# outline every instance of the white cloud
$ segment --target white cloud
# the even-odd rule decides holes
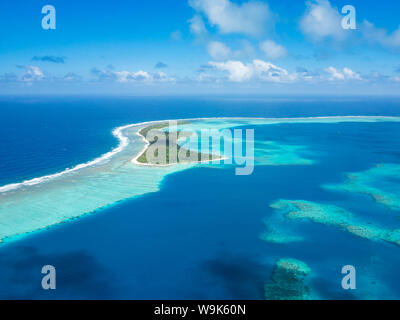
[[[219,71],[228,72],[228,81],[236,82],[257,81],[266,82],[281,83],[310,82],[327,80],[332,81],[344,81],[355,80],[359,81],[364,80],[358,73],[347,67],[339,70],[331,66],[323,70],[328,74],[328,77],[323,77],[302,68],[296,72],[291,73],[287,70],[272,63],[262,60],[256,59],[249,63],[244,63],[240,61],[231,60],[224,62],[209,62],[209,64]]]
[[[357,73],[350,69],[345,67],[343,70],[343,74],[344,74],[346,79],[351,79],[362,80],[361,76]]]
[[[82,77],[81,76],[76,74],[72,72],[68,72],[63,78],[64,81],[73,82],[81,81],[82,79]]]
[[[189,3],[196,11],[205,15],[212,26],[217,26],[219,30],[222,34],[234,33],[238,33],[250,35],[258,35],[263,33],[267,27],[267,25],[273,22],[272,15],[267,4],[263,2],[253,1],[243,3],[240,5],[233,3],[228,0],[189,0]]]
[[[226,60],[229,56],[231,54],[231,50],[228,46],[221,42],[215,41],[211,41],[208,45],[207,49],[210,56],[215,60]]]
[[[153,73],[152,76],[152,80],[158,82],[175,82],[176,80],[175,78],[170,76],[163,72],[159,72],[157,73]]]
[[[214,67],[218,70],[228,72],[228,80],[234,82],[242,82],[252,80],[256,80],[270,82],[291,82],[297,79],[298,75],[295,73],[291,74],[286,70],[275,65],[271,63],[260,60],[255,59],[250,63],[245,64],[240,61],[212,62],[208,63]]]
[[[44,72],[38,67],[34,66],[26,66],[22,68],[26,69],[25,70],[25,73],[22,75],[21,80],[21,81],[26,82],[31,82],[35,81],[42,80],[45,78]]]
[[[331,66],[323,70],[326,72],[330,75],[329,80],[333,81],[342,80],[363,80],[361,76],[359,74],[348,68],[345,68],[341,71]]]
[[[190,26],[190,31],[194,34],[198,36],[200,36],[204,35],[208,33],[203,20],[200,15],[197,14],[193,16],[193,18],[189,20]]]
[[[210,65],[221,71],[227,71],[229,74],[228,78],[230,81],[237,82],[242,82],[250,79],[253,75],[253,71],[251,67],[246,65],[239,61],[229,61],[225,62],[210,62]]]
[[[356,35],[342,28],[341,22],[344,16],[340,13],[338,9],[333,7],[332,6],[329,0],[309,0],[307,3],[307,7],[306,11],[301,19],[300,24],[301,32],[315,41],[321,41],[327,39],[335,40],[337,42],[341,42],[347,39],[351,35]],[[385,29],[376,27],[374,24],[366,20],[365,20],[360,24],[357,34],[360,38],[358,40],[363,40],[372,44],[377,44],[383,47],[391,49],[400,49],[400,26],[392,32]]]
[[[362,33],[365,39],[369,42],[373,43],[377,43],[385,47],[394,48],[400,48],[400,25],[395,31],[390,34],[384,29],[378,28],[368,21],[364,21],[361,27]]]
[[[278,59],[286,56],[287,52],[286,48],[281,45],[278,44],[271,40],[267,40],[260,43],[260,48],[265,54],[269,59]]]
[[[125,71],[127,70],[120,71],[100,70],[96,68],[92,70],[92,74],[96,75],[99,81],[113,81],[121,83],[143,83],[166,82],[171,82],[175,81],[175,78],[168,76],[165,72],[151,73],[146,71],[140,70],[135,72]]]
[[[254,71],[257,77],[258,78],[264,81],[277,82],[290,82],[296,80],[297,74],[291,74],[286,70],[275,65],[269,62],[266,62],[262,60],[253,60]]]
[[[348,33],[341,27],[341,21],[343,17],[336,8],[333,8],[328,0],[312,0],[307,2],[307,9],[300,22],[300,27],[303,33],[314,40],[319,41],[329,37],[337,41],[341,41],[345,39]]]
[[[344,74],[338,71],[338,70],[331,66],[331,67],[326,68],[325,71],[326,72],[330,75],[330,80],[343,80],[345,79]]]
[[[122,71],[118,72],[114,72],[114,73],[117,77],[117,81],[120,82],[142,81],[148,81],[152,80],[152,77],[148,72],[140,70],[136,72]]]

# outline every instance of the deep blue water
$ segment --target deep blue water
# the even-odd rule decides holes
[[[159,192],[126,201],[95,214],[29,236],[20,241],[0,247],[0,298],[22,298],[33,299],[48,298],[219,299],[263,299],[263,284],[269,281],[274,262],[281,257],[291,257],[305,261],[315,273],[314,287],[325,298],[353,298],[357,293],[343,291],[340,286],[342,265],[351,264],[359,267],[360,276],[371,273],[376,281],[391,289],[395,294],[386,298],[400,298],[399,249],[393,245],[360,239],[328,226],[304,223],[301,231],[307,236],[304,242],[286,245],[268,244],[257,237],[264,229],[263,218],[273,213],[268,204],[280,198],[334,203],[387,226],[399,227],[398,215],[363,196],[329,192],[320,188],[320,184],[342,182],[343,172],[365,171],[379,163],[398,163],[400,152],[400,125],[393,123],[378,123],[372,124],[349,123],[345,124],[306,124],[266,126],[255,129],[256,139],[273,140],[281,143],[306,145],[311,152],[304,155],[316,161],[313,166],[259,166],[251,176],[236,177],[233,169],[196,168],[170,175],[163,182]],[[0,185],[50,174],[92,159],[108,151],[118,143],[110,134],[114,127],[130,123],[162,119],[221,116],[280,117],[347,115],[400,115],[400,99],[376,98],[300,98],[294,99],[203,97],[168,98],[54,97],[1,97],[0,102]],[[57,291],[41,290],[41,267],[48,263],[57,268]],[[360,290],[372,290],[361,281]]]

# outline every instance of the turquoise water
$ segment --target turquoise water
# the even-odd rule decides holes
[[[13,186],[8,184],[45,176],[41,175],[15,175],[16,179],[5,178],[0,200],[0,233],[5,242],[0,249],[2,298],[224,298],[263,299],[264,285],[269,282],[276,261],[283,258],[297,259],[307,264],[311,271],[307,276],[307,285],[315,296],[325,299],[346,298],[398,298],[400,294],[400,281],[396,271],[400,263],[395,229],[399,228],[398,211],[398,173],[399,127],[398,118],[356,118],[302,119],[219,119],[191,121],[190,128],[238,128],[255,130],[255,170],[251,176],[236,176],[233,165],[181,165],[159,168],[137,166],[130,161],[144,146],[136,132],[141,125],[122,129],[119,142],[85,161],[72,163],[71,168],[94,159],[101,159],[57,176]],[[324,219],[289,219],[273,206],[280,200],[312,203]],[[40,289],[40,269],[43,264],[53,264],[57,267],[58,289],[52,293]],[[357,268],[358,289],[350,292],[341,290],[341,267],[351,263]],[[362,236],[337,225],[337,210],[346,216],[345,223],[364,227],[369,236]],[[53,224],[57,225],[40,232],[24,234]],[[99,158],[114,148],[115,152]],[[387,236],[393,236],[395,241],[387,241]]]

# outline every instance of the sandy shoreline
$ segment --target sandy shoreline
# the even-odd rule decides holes
[[[0,239],[5,243],[16,240],[26,235],[92,213],[125,200],[160,190],[160,182],[169,174],[194,167],[201,162],[188,162],[181,166],[172,164],[165,165],[165,169],[155,168],[143,168],[146,164],[131,164],[131,159],[134,160],[147,149],[148,143],[144,140],[143,145],[140,139],[144,139],[138,132],[146,126],[163,122],[180,120],[159,120],[126,125],[115,128],[112,133],[119,141],[119,145],[103,155],[88,162],[79,164],[70,169],[18,183],[10,184],[0,188],[0,212],[2,219],[0,226]],[[384,121],[391,122],[400,122],[400,117],[379,117],[347,116],[343,117],[274,118],[207,118],[185,119],[191,121],[193,128],[200,131],[203,123],[197,123],[196,120],[210,120],[204,123],[204,128],[213,128],[213,119],[222,121],[215,123],[215,128],[232,128],[244,125],[266,125],[284,123],[310,123],[317,122],[328,123],[351,122],[368,122],[372,123]],[[216,160],[205,160],[209,163]]]
[[[114,156],[116,154],[122,151],[128,144],[129,140],[122,132],[127,129],[138,126],[144,126],[171,121],[191,121],[214,120],[259,120],[279,122],[280,121],[289,121],[298,120],[296,121],[319,119],[343,119],[347,120],[350,119],[383,120],[391,120],[400,122],[400,117],[390,116],[327,116],[305,117],[266,118],[264,117],[219,117],[197,118],[180,119],[158,120],[148,121],[121,126],[114,129],[111,133],[120,141],[119,145],[110,151],[91,161],[77,165],[72,168],[68,168],[63,171],[57,173],[35,178],[18,183],[8,184],[0,187],[0,194],[17,189],[24,186],[32,186],[61,176],[81,169],[86,167],[95,165]],[[174,165],[152,165],[137,163],[137,157],[147,148],[147,144],[144,149],[132,160],[132,163],[141,166],[169,166]],[[205,162],[215,161],[213,159]],[[201,162],[192,162],[196,164]]]
[[[210,160],[192,161],[180,162],[168,164],[158,164],[142,163],[137,161],[143,153],[145,153],[150,144],[146,138],[140,133],[141,130],[147,127],[147,126],[140,129],[136,132],[136,135],[140,136],[143,141],[144,141],[145,145],[142,150],[138,153],[138,155],[131,160],[132,163],[136,165],[142,166],[155,167],[169,167],[174,165],[185,164],[189,164],[208,163],[214,161],[219,161],[226,160],[229,158],[227,157],[222,157],[219,159]],[[164,120],[160,122],[179,121],[183,121],[181,120]],[[191,119],[194,120],[201,120],[199,119]]]

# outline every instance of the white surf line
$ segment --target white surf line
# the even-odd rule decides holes
[[[2,193],[13,190],[17,189],[23,186],[32,186],[43,182],[48,181],[66,174],[71,173],[84,168],[95,165],[103,161],[108,159],[122,151],[128,145],[129,141],[127,137],[122,134],[122,131],[128,128],[135,126],[139,126],[148,122],[144,122],[142,123],[132,124],[119,127],[115,128],[112,133],[120,142],[118,146],[112,150],[97,158],[93,160],[86,163],[76,165],[75,167],[53,174],[27,180],[23,181],[24,182],[10,184],[0,187],[0,193]]]
[[[180,119],[158,120],[136,123],[118,127],[112,131],[113,134],[120,142],[118,146],[109,152],[93,160],[86,163],[76,165],[75,167],[57,173],[23,181],[24,182],[10,184],[0,187],[0,194],[26,186],[31,186],[36,185],[84,168],[95,165],[107,159],[108,159],[122,151],[128,145],[129,139],[121,133],[122,131],[129,128],[137,126],[142,126],[172,121],[221,120],[254,120],[277,121],[276,124],[280,121],[302,120],[325,119],[348,119],[352,118],[363,119],[378,119],[382,120],[389,119],[395,120],[400,122],[400,117],[394,116],[326,116],[304,117],[280,118],[250,117],[220,117],[192,118]],[[139,165],[144,165],[155,166],[153,165],[137,163]],[[139,153],[139,156],[147,146]],[[142,137],[146,144],[148,142]],[[137,160],[138,156],[133,159]]]

